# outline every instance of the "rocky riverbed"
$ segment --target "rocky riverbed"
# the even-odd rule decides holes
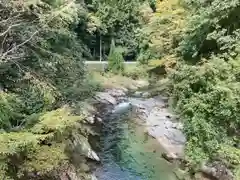
[[[183,150],[185,142],[185,137],[181,131],[182,125],[176,121],[176,117],[168,110],[167,105],[167,99],[163,97],[146,98],[146,94],[142,97],[128,97],[129,92],[143,86],[144,82],[140,82],[142,83],[137,88],[131,89],[120,88],[116,89],[108,89],[104,92],[100,92],[96,94],[95,99],[95,107],[99,110],[98,114],[88,118],[89,119],[95,120],[101,123],[104,123],[104,116],[112,111],[119,103],[124,102],[129,102],[133,108],[134,114],[138,117],[139,123],[141,122],[143,126],[142,134],[144,135],[147,130],[148,135],[153,137],[159,144],[164,150],[159,154],[157,155],[159,159],[163,155],[163,157],[170,161],[179,158],[183,156]]]
[[[103,123],[102,129],[100,137],[100,149],[99,156],[101,160],[101,166],[96,169],[95,174],[99,180],[140,180],[144,179],[153,180],[176,180],[176,175],[174,174],[174,170],[173,166],[160,156],[164,150],[157,140],[144,133],[146,126],[143,124],[140,125],[136,120],[136,112],[128,98],[124,98],[124,100],[120,96],[120,101],[124,101],[116,105],[112,111],[110,111],[102,117]]]
[[[127,101],[131,103],[138,118],[144,122],[148,134],[158,140],[158,141],[163,147],[166,151],[167,158],[171,159],[175,159],[180,158],[184,156],[184,147],[186,140],[185,136],[182,132],[183,125],[177,121],[177,116],[176,116],[168,110],[167,99],[168,98],[159,96],[151,98],[137,97],[138,98],[132,97],[127,97],[127,89],[114,89],[106,90],[106,92],[101,92],[96,95],[96,99],[103,104],[108,104],[108,109],[110,105],[113,107],[119,103],[123,101]]]
[[[164,149],[163,153],[158,155],[161,156],[170,162],[184,161],[184,147],[186,142],[186,138],[183,133],[183,124],[179,120],[177,116],[169,110],[167,97],[159,96],[154,97],[150,97],[149,93],[136,92],[131,96],[129,98],[129,91],[136,91],[137,89],[147,85],[146,83],[141,82],[140,85],[136,86],[130,90],[125,88],[121,88],[113,89],[115,88],[108,89],[104,92],[99,92],[95,97],[95,99],[98,104],[97,108],[100,113],[93,118],[89,118],[103,123],[105,114],[111,112],[113,108],[122,102],[128,102],[132,105],[138,120],[144,127],[144,129],[142,133],[146,133],[157,140]],[[232,176],[231,172],[224,166],[219,164],[215,165],[210,164],[206,165],[204,164],[199,170],[200,174],[198,180],[207,179],[231,180]],[[207,177],[202,178],[205,174]]]

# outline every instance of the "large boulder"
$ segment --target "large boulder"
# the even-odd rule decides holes
[[[210,164],[203,164],[200,169],[200,170],[202,173],[207,175],[213,178],[213,179],[222,180],[233,180],[234,178],[233,174],[232,173],[223,163],[217,161],[215,162],[214,162]]]

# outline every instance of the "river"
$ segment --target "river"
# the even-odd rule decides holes
[[[161,154],[163,150],[159,143],[159,142],[146,134],[144,125],[142,125],[135,118],[135,114],[133,110],[130,110],[124,113],[118,114],[113,113],[106,116],[101,134],[101,152],[99,153],[102,163],[100,167],[96,169],[95,175],[98,180],[176,180],[176,177],[174,173],[174,167],[161,157]]]

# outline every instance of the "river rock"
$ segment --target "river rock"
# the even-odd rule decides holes
[[[126,96],[126,92],[122,89],[110,89],[106,91],[108,94],[116,98],[118,97],[122,97]]]
[[[88,154],[87,155],[89,158],[99,162],[100,160],[100,159],[96,153],[90,148],[88,150]]]
[[[215,178],[213,179],[222,180],[233,180],[234,177],[232,173],[225,165],[220,162],[215,162],[210,165],[206,165],[204,163],[201,167],[200,171],[209,176]]]
[[[100,117],[96,117],[97,122],[102,123],[103,121]]]
[[[180,130],[183,130],[183,124],[181,123],[173,123],[172,128]]]
[[[88,123],[93,124],[94,124],[95,120],[94,116],[93,115],[88,117],[87,116],[86,120]]]
[[[162,157],[167,160],[167,161],[172,162],[179,159],[179,158],[176,154],[172,153],[162,153]]]
[[[149,82],[144,80],[137,80],[136,83],[137,88],[140,88],[149,86]]]
[[[90,172],[91,170],[89,166],[85,163],[80,163],[79,167],[79,171],[84,172]]]
[[[92,175],[91,178],[91,180],[98,180],[96,176],[94,175]]]
[[[167,109],[166,101],[164,98],[160,97],[153,97],[155,98],[141,99],[131,98],[130,101],[132,104],[136,109],[136,113],[140,112],[145,115],[138,116],[142,119],[141,120],[145,121],[146,127],[148,134],[158,140],[160,144],[161,144],[166,151],[166,156],[170,158],[167,159],[178,159],[184,156],[184,147],[186,142],[186,138],[181,130],[182,129],[182,125],[180,122],[176,122],[175,116]]]
[[[130,109],[131,109],[132,106],[131,103],[127,102],[122,102],[124,103],[121,103],[114,107],[114,110],[113,108],[112,113],[121,114],[128,111]]]
[[[106,104],[116,105],[117,104],[117,100],[111,95],[107,92],[100,92],[96,94],[95,98],[98,102],[99,100],[99,103]]]
[[[136,91],[133,95],[133,96],[138,98],[142,96],[142,92],[140,91]]]
[[[73,136],[71,140],[69,140],[69,146],[71,147],[72,151],[72,155],[76,156],[75,157],[74,160],[77,160],[78,157],[79,159],[81,155],[84,155],[91,159],[96,161],[100,161],[100,159],[97,154],[93,151],[88,141],[88,139],[80,134],[73,134]]]
[[[151,96],[152,95],[148,92],[144,92],[142,95],[143,98],[147,98]]]

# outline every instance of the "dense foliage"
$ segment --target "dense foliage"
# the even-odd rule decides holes
[[[109,60],[109,70],[115,73],[122,73],[131,77],[147,76],[141,67],[133,73],[124,71],[123,61],[137,59],[145,65],[152,59],[158,62],[177,61],[175,70],[168,71],[168,88],[171,98],[171,104],[175,111],[181,115],[187,139],[186,155],[191,164],[198,165],[202,162],[220,161],[235,173],[236,178],[240,171],[240,141],[240,102],[240,60],[239,55],[240,25],[239,18],[240,0],[147,0],[40,0],[36,1],[28,0],[2,0],[0,4],[0,127],[1,131],[0,138],[1,145],[0,152],[0,178],[17,179],[24,179],[30,173],[40,172],[44,174],[65,163],[69,157],[65,152],[69,142],[59,140],[59,136],[64,139],[73,138],[73,131],[78,131],[82,133],[91,133],[86,130],[72,128],[83,118],[79,115],[73,115],[73,109],[68,106],[62,107],[67,104],[74,105],[92,94],[99,86],[90,79],[85,70],[84,60]],[[53,157],[51,162],[47,161],[48,157]],[[50,141],[52,146],[47,146]]]
[[[83,86],[87,84],[85,80],[84,60],[83,55],[85,45],[78,39],[73,29],[77,24],[80,17],[79,12],[80,5],[73,1],[66,3],[63,1],[57,1],[49,3],[43,1],[35,2],[30,2],[3,1],[1,4],[1,27],[2,31],[1,36],[1,60],[0,64],[1,74],[0,84],[2,88],[1,92],[1,96],[6,98],[6,100],[2,99],[3,103],[7,101],[12,110],[17,109],[14,101],[5,96],[4,91],[6,91],[16,94],[16,102],[21,101],[21,106],[20,115],[18,120],[21,125],[21,119],[30,114],[43,111],[50,110],[56,106],[60,99],[83,98]]]
[[[60,0],[48,1],[44,0],[40,1],[22,1],[9,0],[0,2],[0,97],[0,127],[1,131],[0,138],[1,143],[0,156],[0,179],[31,179],[28,175],[32,173],[47,173],[64,164],[69,158],[65,152],[65,146],[67,142],[59,141],[57,137],[66,130],[69,134],[62,134],[63,139],[70,136],[72,131],[67,131],[70,125],[73,131],[75,125],[71,124],[81,120],[83,117],[72,115],[71,107],[65,108],[60,108],[65,104],[73,104],[77,101],[87,98],[98,86],[88,79],[85,71],[84,62],[87,52],[88,54],[87,45],[83,43],[82,39],[77,36],[75,30],[78,25],[80,20],[84,18],[88,10],[83,11],[84,5],[72,0],[66,1]],[[89,30],[85,28],[86,34]],[[49,142],[52,146],[48,146]]]
[[[84,39],[91,51],[92,58],[94,59],[98,58],[106,60],[109,52],[112,39],[114,39],[116,46],[121,46],[124,50],[124,56],[126,60],[134,60],[137,52],[138,41],[137,36],[138,31],[141,27],[141,22],[140,9],[141,3],[145,0],[95,0],[87,2],[87,6],[90,11],[89,17],[91,21],[89,34]],[[81,27],[77,31],[81,33]]]
[[[177,26],[176,29],[178,39],[175,47],[171,52],[178,59],[177,64],[175,69],[169,71],[168,76],[169,89],[169,94],[171,98],[171,104],[174,110],[181,115],[181,119],[184,124],[184,131],[187,137],[186,156],[191,163],[199,167],[203,163],[210,163],[216,161],[223,163],[227,167],[235,172],[236,179],[239,178],[240,156],[240,130],[240,106],[239,102],[240,84],[239,74],[240,70],[239,47],[239,30],[240,24],[239,19],[240,1],[236,0],[227,1],[223,0],[194,0],[182,0],[178,5],[177,9],[181,10],[183,7],[185,12],[190,15],[184,21],[185,26]],[[171,15],[175,20],[180,14],[176,14],[172,13]],[[170,29],[172,24],[166,23],[165,26]],[[169,56],[164,54],[163,59]],[[167,37],[161,34],[162,38]]]
[[[237,147],[239,146],[240,114],[239,108],[240,106],[240,101],[239,97],[240,89],[239,74],[238,70],[240,66],[239,62],[232,61],[226,62],[222,59],[215,57],[208,62],[201,65],[194,66],[181,64],[179,65],[174,73],[170,77],[172,81],[171,87],[173,106],[182,116],[184,123],[185,132],[188,139],[187,148],[187,154],[197,163],[211,159],[222,159],[228,166],[233,165],[239,165],[240,161],[240,151]],[[225,152],[222,154],[223,148]],[[231,154],[236,154],[232,156]]]
[[[185,33],[184,38],[181,44],[180,48],[180,52],[186,59],[191,58],[189,59],[199,58],[203,56],[208,57],[212,54],[217,54],[222,56],[226,58],[232,57],[236,57],[239,52],[239,27],[240,23],[239,18],[240,3],[239,0],[222,0],[198,1],[186,0],[182,3],[187,7],[193,12],[188,24],[188,28]]]
[[[149,16],[147,19],[146,23],[143,27],[138,35],[139,40],[138,53],[138,60],[142,63],[147,64],[151,60],[168,59],[168,56],[176,55],[176,49],[180,41],[183,29],[185,25],[185,19],[186,13],[183,8],[179,6],[178,0],[172,0],[170,1],[156,1],[156,12],[152,16],[151,12],[145,13]],[[144,8],[147,9],[147,7]]]
[[[0,139],[2,147],[0,149],[0,179],[34,179],[37,174],[46,179],[55,179],[48,173],[56,170],[60,166],[65,167],[66,163],[71,160],[72,153],[67,152],[72,149],[68,140],[76,138],[86,143],[86,136],[90,133],[90,128],[84,128],[83,118],[78,108],[79,102],[92,95],[100,87],[91,78],[86,71],[84,60],[99,59],[108,59],[112,72],[123,72],[124,68],[123,63],[124,59],[133,59],[136,55],[138,43],[137,32],[141,25],[140,6],[143,0],[87,0],[83,1],[79,0],[2,0],[0,4],[0,118]],[[83,162],[88,153],[78,152]],[[75,137],[77,133],[82,137]],[[84,148],[90,148],[84,144]]]
[[[240,91],[239,76],[240,69],[239,48],[239,31],[240,24],[239,20],[240,0],[165,0],[160,0],[156,2],[156,10],[151,16],[144,16],[145,24],[139,33],[138,60],[157,70],[156,66],[165,68],[168,74],[165,82],[171,100],[170,103],[173,109],[180,115],[184,125],[184,131],[187,137],[186,156],[187,160],[195,167],[199,168],[202,164],[208,164],[216,161],[235,172],[235,177],[239,179],[240,165],[240,141],[240,122],[239,118],[240,108],[239,89]],[[162,87],[155,87],[160,92],[164,91]]]

